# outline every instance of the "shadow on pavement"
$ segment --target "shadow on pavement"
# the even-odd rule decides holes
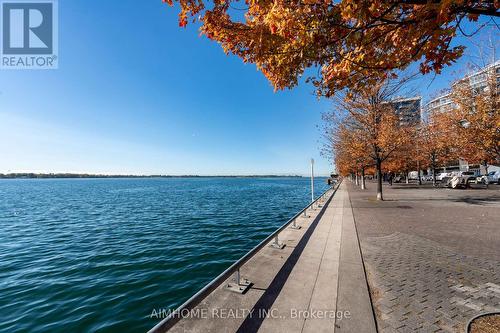
[[[326,210],[326,208],[335,195],[335,193],[325,204],[323,210],[318,214],[292,252],[264,293],[259,299],[249,313],[261,314],[269,311],[280,293],[293,269],[301,255],[314,231]],[[261,315],[257,316],[248,315],[238,329],[236,333],[250,333],[257,332],[266,317]]]

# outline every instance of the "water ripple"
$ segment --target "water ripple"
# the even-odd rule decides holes
[[[175,308],[229,266],[305,205],[310,197],[308,179],[290,178],[249,179],[245,178],[194,178],[190,179],[104,179],[0,180],[0,315],[0,332],[141,332],[151,328],[156,322],[148,317],[155,308]],[[321,178],[317,185],[320,191],[327,187]]]

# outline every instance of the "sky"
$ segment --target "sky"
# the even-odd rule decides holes
[[[311,85],[303,84],[290,91],[275,92],[263,75],[251,64],[244,64],[239,58],[225,55],[218,45],[199,35],[196,27],[179,28],[177,18],[178,10],[167,6],[159,0],[137,1],[132,0],[110,1],[72,0],[59,2],[59,68],[55,70],[0,70],[0,173],[15,172],[68,172],[101,174],[238,175],[268,174],[287,175],[307,175],[310,171],[310,159],[315,158],[316,175],[327,175],[333,168],[332,163],[320,156],[321,138],[321,114],[331,110],[331,101],[316,99]],[[435,92],[446,87],[468,61],[467,56],[435,79],[428,76],[416,82],[416,92],[425,98]]]

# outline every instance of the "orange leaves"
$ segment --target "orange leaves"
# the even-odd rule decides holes
[[[305,0],[299,1],[245,0],[246,8],[237,14],[231,8],[242,8],[243,3],[232,0],[179,0],[180,5],[179,26],[184,27],[191,18],[202,23],[201,32],[209,38],[221,44],[225,52],[234,54],[264,70],[266,76],[276,89],[290,88],[296,85],[300,76],[310,67],[321,68],[319,73],[308,80],[314,83],[318,94],[329,97],[346,88],[358,90],[382,80],[394,69],[403,70],[413,62],[420,62],[421,73],[440,72],[443,67],[451,64],[462,55],[463,47],[450,47],[458,27],[459,18],[466,16],[471,21],[478,20],[477,7],[483,12],[495,10],[495,2],[451,0],[420,2],[416,4],[405,1],[371,0],[345,0],[337,1]],[[162,0],[171,5],[173,0]]]
[[[187,24],[187,18],[185,14],[183,13],[181,13],[179,17],[179,27],[185,27]]]
[[[470,21],[476,22],[479,18],[479,14],[468,14],[468,16],[467,16]]]
[[[415,158],[415,154],[409,153],[410,148],[415,147],[415,127],[402,123],[393,104],[389,101],[391,92],[395,85],[387,82],[377,83],[358,92],[349,92],[341,99],[337,97],[335,114],[344,114],[343,118],[339,125],[331,126],[332,130],[326,132],[331,133],[336,164],[342,174],[354,172],[363,168],[377,165],[378,161],[382,163],[390,162],[394,165],[408,165],[410,160]],[[334,114],[325,119],[336,119]]]
[[[450,96],[454,104],[453,108],[448,114],[449,123],[455,137],[456,149],[460,151],[461,157],[466,159],[470,162],[483,164],[485,162],[492,163],[500,160],[500,99],[499,90],[497,82],[497,76],[494,66],[486,70],[481,74],[485,79],[485,86],[481,89],[472,89],[467,79],[455,83]]]
[[[448,22],[453,12],[452,12],[451,8],[454,4],[454,3],[458,1],[450,0],[442,0],[439,2],[439,6],[440,6],[437,18],[438,22]]]

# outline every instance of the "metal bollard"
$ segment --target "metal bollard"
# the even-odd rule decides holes
[[[239,268],[235,271],[234,276],[234,283],[229,283],[226,287],[227,290],[241,294],[245,293],[253,284],[253,283],[246,279],[241,279],[240,273],[240,269]]]
[[[278,235],[276,235],[273,242],[272,242],[270,246],[277,249],[282,249],[286,246],[285,245],[284,243],[280,243],[279,240]]]
[[[301,226],[298,226],[296,223],[296,219],[297,221],[296,217],[293,221],[293,222],[290,228],[293,229],[301,229]]]
[[[238,268],[235,273],[235,282],[239,285],[241,281],[240,271],[239,268]]]

